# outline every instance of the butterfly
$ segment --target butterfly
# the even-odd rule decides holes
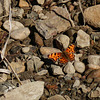
[[[74,48],[75,50],[75,45],[71,44],[73,45],[71,45],[64,51],[56,53],[49,54],[48,57],[50,59],[51,59],[56,62],[58,61],[58,63],[65,64],[70,61],[73,61],[75,58],[75,54],[74,56],[75,51]]]

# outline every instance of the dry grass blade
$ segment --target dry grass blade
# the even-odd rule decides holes
[[[0,69],[0,72],[8,74],[10,74],[10,71],[7,69]]]

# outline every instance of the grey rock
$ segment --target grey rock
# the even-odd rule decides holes
[[[53,71],[53,75],[64,75],[63,71],[62,73],[62,68],[59,66],[55,65],[51,65],[52,71]]]
[[[85,9],[84,13],[84,17],[87,23],[92,26],[96,28],[100,28],[100,9],[99,11],[100,7],[100,3],[99,5],[94,5],[96,6],[89,7],[86,9]]]
[[[82,30],[79,30],[77,33],[77,38],[76,39],[77,43],[77,47],[79,47],[83,48],[89,46],[90,46],[90,37],[87,33]]]
[[[79,61],[79,58],[82,57],[82,54],[74,54],[75,56],[75,61]]]
[[[75,73],[75,69],[71,62],[68,62],[66,66],[64,68],[64,72],[68,74],[74,74]]]
[[[75,61],[74,64],[75,70],[80,73],[83,73],[85,71],[85,67],[84,63],[83,63],[79,61]]]
[[[38,71],[37,75],[46,75],[48,72],[48,70],[43,70],[39,72]]]
[[[27,61],[27,70],[30,71],[34,71],[34,61],[31,59]]]
[[[65,100],[65,98],[63,96],[59,95],[56,95],[52,96],[46,100]]]
[[[68,47],[70,39],[68,36],[61,34],[62,35],[58,35],[56,39],[59,43],[60,44],[62,44],[64,49],[66,49]]]
[[[31,82],[23,85],[11,91],[4,94],[5,95],[1,97],[1,100],[39,100],[43,93],[44,89],[44,82],[42,81],[37,81],[35,82]]]

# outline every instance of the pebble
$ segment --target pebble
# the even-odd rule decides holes
[[[25,7],[29,7],[29,4],[24,0],[20,0],[19,3],[19,7],[22,7],[20,8]]]
[[[68,62],[66,66],[64,68],[64,72],[68,74],[74,74],[75,73],[75,69],[71,62]]]
[[[87,33],[82,30],[79,30],[77,33],[77,38],[76,39],[77,43],[77,47],[79,47],[83,48],[89,46],[90,46],[90,37]]]
[[[66,99],[62,96],[57,94],[55,95],[50,97],[46,100],[64,100]]]
[[[12,31],[19,29],[25,28],[23,27],[25,26],[21,23],[17,21],[12,21],[11,23],[12,27]],[[8,32],[10,28],[9,25],[9,20],[6,20],[3,25],[4,29],[5,28]]]
[[[23,53],[25,53],[29,52],[30,48],[28,47],[23,47],[22,50]]]
[[[64,74],[61,67],[56,65],[51,65],[52,71],[53,71],[53,75],[64,75]]]
[[[55,48],[49,47],[41,47],[40,50],[41,54],[44,55],[48,55],[52,53],[62,52],[60,50]]]
[[[99,65],[100,67],[100,55],[89,55],[88,58],[88,63],[90,64]]]
[[[32,10],[38,13],[42,12],[43,8],[42,10],[42,7],[38,5],[34,5],[32,8]]]
[[[41,71],[36,74],[38,75],[46,75],[48,72],[48,70],[41,70]]]
[[[46,0],[37,0],[38,4],[39,4],[43,5],[45,1]]]
[[[11,33],[11,37],[14,39],[18,40],[22,40],[28,37],[30,33],[30,30],[27,28],[20,28],[22,29],[17,29],[12,32]]]
[[[10,63],[12,67],[16,73],[20,73],[25,71],[25,68],[24,63],[19,61],[20,62],[13,62],[13,61]],[[11,70],[9,67],[8,68]]]
[[[75,61],[80,61],[79,58],[82,57],[82,54],[74,54],[75,56]]]
[[[66,49],[68,47],[70,39],[68,36],[61,34],[62,35],[58,35],[56,39],[57,40],[59,44],[63,45],[63,48]]]
[[[17,17],[22,18],[24,13],[24,10],[21,8],[15,7],[13,8],[12,9],[12,15],[13,17]]]
[[[34,61],[31,59],[27,61],[27,70],[30,71],[34,71]]]
[[[82,78],[82,75],[78,73],[74,73],[74,77]]]
[[[68,74],[64,76],[65,81],[70,80],[71,80],[71,79],[73,76],[73,74]]]
[[[73,87],[78,87],[80,84],[80,80],[75,80],[74,85],[73,83]]]
[[[83,84],[78,87],[81,88],[84,94],[85,93],[92,91],[91,90],[91,88],[89,87],[87,87]]]
[[[92,64],[88,64],[88,67],[92,69],[100,69],[100,66],[98,65]]]
[[[74,64],[75,70],[80,73],[83,73],[85,71],[85,67],[84,63],[79,61],[75,61]]]
[[[84,17],[87,23],[92,26],[96,28],[100,28],[100,22],[99,24],[100,20],[100,16],[99,18],[100,14],[100,9],[99,11],[100,7],[100,3],[99,5],[92,6],[87,8],[88,9],[85,9],[84,13]]]
[[[43,13],[40,13],[39,16],[39,18],[43,20],[47,19],[47,15],[46,17]]]
[[[25,84],[20,86],[21,87],[18,87],[15,89],[11,91],[4,94],[5,95],[1,97],[1,100],[39,100],[43,93],[44,89],[44,82],[42,81],[35,81],[33,82],[29,82]]]

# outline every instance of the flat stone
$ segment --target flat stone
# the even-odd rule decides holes
[[[43,93],[44,89],[44,82],[42,81],[37,81],[33,82],[30,82],[23,85],[19,87],[18,87],[15,89],[11,91],[4,94],[5,95],[1,97],[1,100],[39,100]]]
[[[34,71],[34,61],[31,59],[27,61],[27,70],[30,71]]]
[[[38,5],[34,5],[32,8],[32,10],[38,13],[42,12],[43,8],[42,10],[42,7]]]
[[[83,48],[89,46],[90,46],[90,37],[87,33],[82,30],[79,30],[77,33],[77,38],[76,39],[77,43],[77,47],[79,47]]]
[[[41,71],[36,74],[38,75],[46,75],[48,72],[48,70],[41,70]]]
[[[59,95],[56,95],[52,96],[46,100],[65,100],[65,98],[63,96]]]
[[[96,28],[100,28],[100,4],[98,5],[93,6],[86,8],[88,9],[85,9],[84,13],[84,17],[87,23],[92,26]]]
[[[29,52],[30,48],[28,47],[23,47],[22,50],[23,53],[25,53]]]

